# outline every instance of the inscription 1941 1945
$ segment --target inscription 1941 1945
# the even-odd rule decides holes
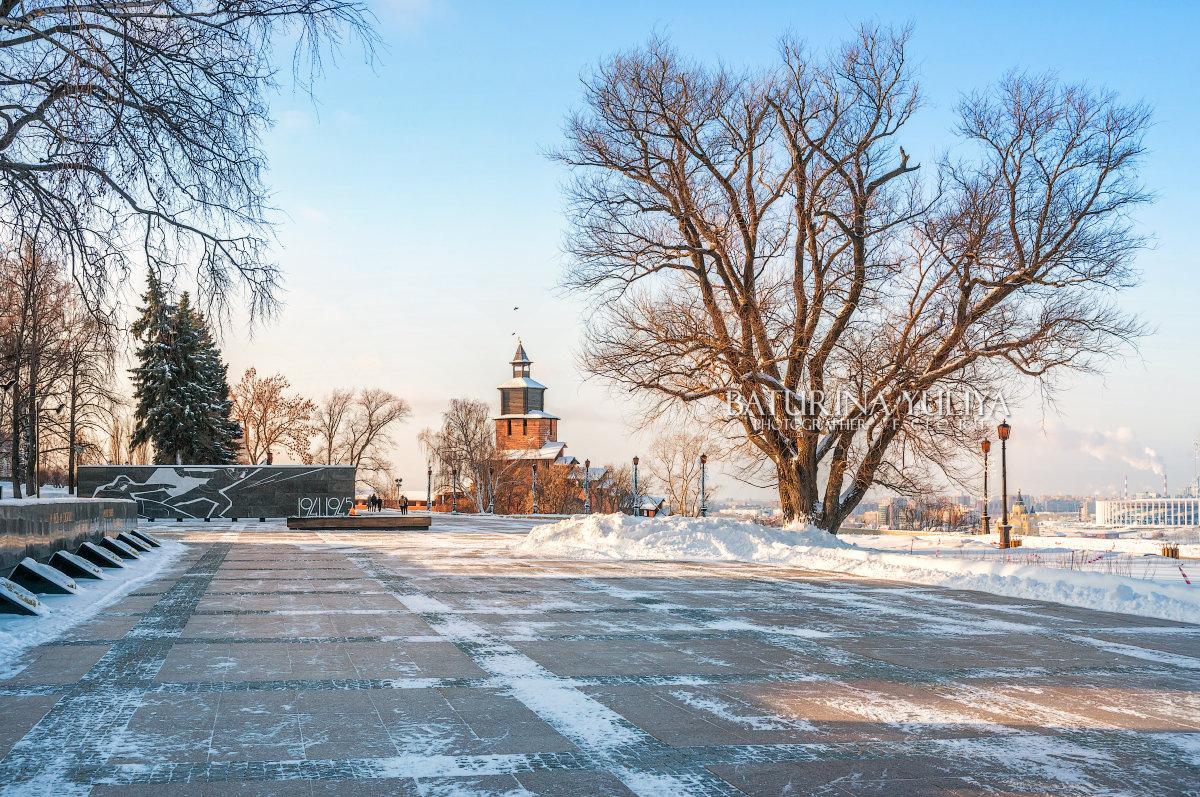
[[[99,498],[127,498],[137,502],[139,516],[147,518],[232,518],[305,516],[347,514],[353,505],[355,468],[350,466],[80,466],[79,471],[79,495]]]

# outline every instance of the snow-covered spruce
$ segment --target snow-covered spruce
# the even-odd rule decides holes
[[[806,525],[777,530],[748,521],[720,518],[639,518],[620,514],[579,516],[535,528],[511,549],[516,554],[549,558],[618,559],[696,561],[737,561],[787,565],[867,577],[987,592],[1008,597],[1041,600],[1094,609],[1194,623],[1200,616],[1200,590],[1183,584],[1165,584],[1108,573],[1098,573],[1000,561],[911,555],[877,551]]]

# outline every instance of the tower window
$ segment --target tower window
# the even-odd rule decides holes
[[[528,422],[526,419],[522,419],[522,433],[527,435],[528,431]]]
[[[510,437],[511,436],[513,432],[511,419],[507,421],[507,433]]]

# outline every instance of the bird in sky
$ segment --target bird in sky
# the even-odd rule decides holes
[[[518,306],[514,306],[513,311],[518,310],[519,308]]]

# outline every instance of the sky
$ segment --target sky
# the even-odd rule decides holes
[[[948,3],[464,2],[457,0],[370,0],[384,45],[373,66],[348,47],[315,84],[312,97],[286,83],[271,104],[275,125],[264,140],[279,228],[276,254],[285,274],[284,309],[274,321],[251,329],[240,319],[223,336],[233,382],[246,367],[285,374],[300,392],[318,399],[337,386],[382,386],[410,400],[415,415],[396,432],[393,459],[408,488],[423,485],[424,463],[414,440],[421,428],[437,426],[447,400],[468,395],[496,404],[519,335],[533,361],[533,376],[548,387],[546,409],[562,417],[559,435],[576,457],[611,463],[645,452],[651,435],[631,429],[632,404],[578,369],[584,300],[557,287],[564,268],[563,168],[545,156],[562,141],[563,119],[580,102],[580,75],[605,57],[665,33],[685,55],[749,67],[771,62],[778,37],[788,31],[818,48],[830,47],[864,21],[913,26],[910,53],[918,67],[925,105],[901,139],[916,160],[930,164],[951,143],[952,110],[961,93],[986,86],[1011,69],[1058,72],[1066,81],[1084,80],[1156,109],[1142,175],[1158,199],[1136,217],[1156,243],[1136,260],[1144,283],[1122,297],[1123,307],[1142,314],[1156,332],[1102,377],[1075,378],[1048,408],[1036,394],[1011,405],[1010,484],[1029,493],[1116,494],[1127,473],[1131,491],[1161,489],[1163,470],[1173,491],[1193,478],[1193,438],[1200,436],[1200,310],[1191,237],[1200,204],[1195,197],[1199,57],[1192,37],[1200,18],[1200,6],[1187,3]],[[720,478],[726,497],[769,495]]]

